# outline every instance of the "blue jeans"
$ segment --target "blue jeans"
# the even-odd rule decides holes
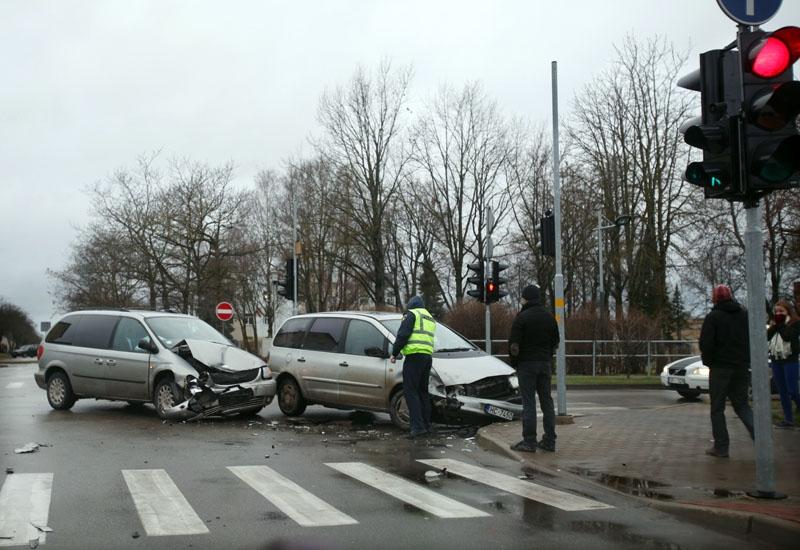
[[[792,400],[796,405],[800,411],[800,393],[798,389],[798,373],[800,366],[796,360],[772,360],[770,363],[772,369],[772,373],[779,393],[785,421],[790,423],[794,423],[792,407]]]
[[[417,434],[429,431],[431,419],[431,402],[428,388],[430,373],[432,365],[432,356],[427,354],[413,354],[405,356],[403,367],[403,389],[410,416],[410,434]]]
[[[517,373],[523,408],[522,418],[523,430],[523,439],[526,444],[535,446],[537,439],[537,428],[536,397],[538,393],[543,418],[543,443],[554,446],[556,438],[554,405],[551,395],[551,361],[522,361],[518,366]]]

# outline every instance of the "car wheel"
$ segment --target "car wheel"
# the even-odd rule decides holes
[[[702,392],[699,390],[678,390],[679,395],[686,399],[698,399]]]
[[[180,401],[180,398],[177,386],[170,378],[163,378],[157,385],[155,389],[153,400],[158,416],[163,419],[166,419],[165,411],[174,406]]]
[[[394,425],[402,430],[408,430],[410,425],[410,415],[407,403],[404,394],[402,390],[397,390],[392,396],[390,400],[389,412],[391,420]]]
[[[297,382],[292,378],[283,378],[279,383],[278,392],[278,404],[281,411],[287,416],[299,416],[305,411],[307,404],[304,398]]]
[[[62,372],[56,372],[48,379],[47,388],[47,395],[49,404],[53,409],[60,410],[65,410],[69,409],[74,405],[76,398],[71,388],[71,385],[66,374]]]

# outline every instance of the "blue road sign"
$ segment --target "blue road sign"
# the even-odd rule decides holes
[[[718,4],[725,14],[736,22],[747,25],[761,25],[773,17],[781,6],[782,0],[717,0]]]

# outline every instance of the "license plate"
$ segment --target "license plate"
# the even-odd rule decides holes
[[[668,377],[668,383],[671,384],[685,384],[685,382],[683,378],[677,377]]]
[[[513,412],[503,409],[497,407],[492,405],[485,405],[484,409],[487,414],[495,416],[502,418],[506,420],[513,420],[514,416]]]

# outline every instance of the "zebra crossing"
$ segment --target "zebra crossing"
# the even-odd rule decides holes
[[[208,528],[165,469],[123,469],[121,473],[142,527],[148,536],[201,535],[210,533]],[[27,545],[36,538],[41,545],[46,540],[54,480],[53,473],[8,474],[0,490],[0,547]],[[242,465],[226,467],[233,476],[258,493],[289,518],[302,527],[332,527],[358,524],[359,520],[336,508],[337,503],[326,502],[276,470],[265,465]],[[492,517],[489,513],[453,499],[432,488],[362,462],[329,462],[324,466],[368,487],[442,519]],[[569,512],[587,511],[614,508],[605,503],[540,485],[486,468],[451,459],[418,459],[417,462],[457,476]]]

